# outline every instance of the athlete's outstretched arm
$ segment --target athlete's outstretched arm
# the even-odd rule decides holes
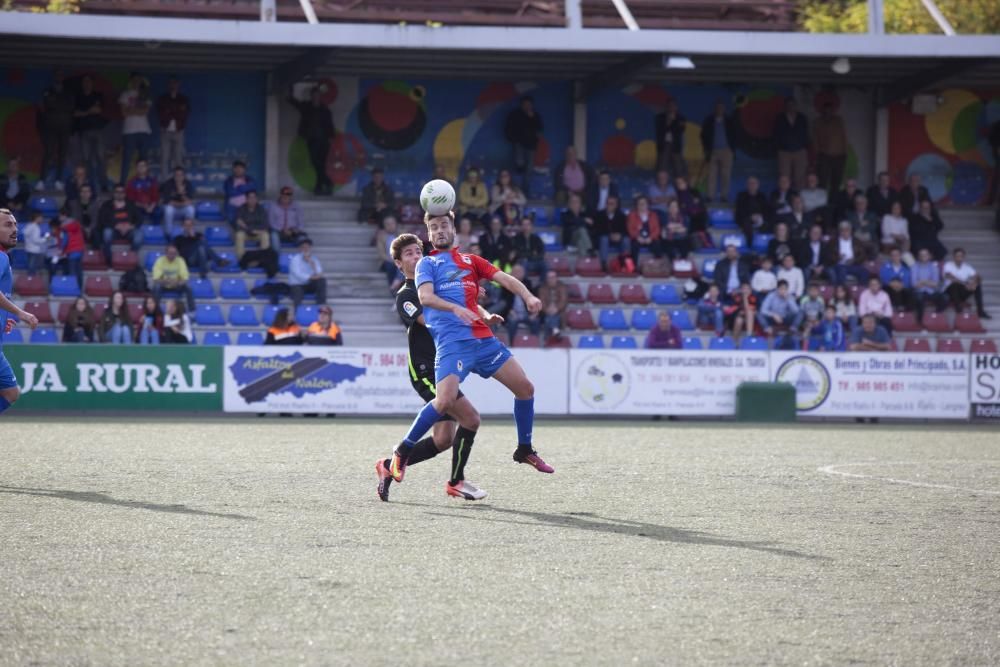
[[[425,307],[452,313],[468,324],[480,320],[480,315],[473,311],[445,300],[437,296],[434,290],[433,283],[429,282],[420,285],[418,289],[418,294],[420,299],[421,305]]]
[[[533,314],[540,312],[542,305],[540,300],[518,279],[502,271],[498,271],[493,275],[492,280],[510,292],[514,293],[522,298],[529,312]]]
[[[4,295],[0,292],[0,308],[14,315],[20,320],[28,324],[31,329],[35,329],[38,323],[37,317],[30,313],[24,311],[11,301]]]

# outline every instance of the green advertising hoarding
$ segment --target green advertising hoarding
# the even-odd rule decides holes
[[[22,395],[16,406],[20,410],[123,410],[222,411],[222,377],[223,349],[219,347],[175,346],[88,345],[4,345],[3,352],[13,367]]]

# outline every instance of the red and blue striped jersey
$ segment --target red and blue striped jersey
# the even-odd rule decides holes
[[[492,279],[499,269],[479,256],[462,253],[456,248],[448,252],[436,251],[420,260],[415,270],[415,280],[417,288],[426,283],[431,283],[437,296],[450,303],[464,307],[476,313],[479,293],[479,282],[483,279]],[[438,347],[449,342],[493,337],[492,331],[486,324],[478,320],[470,325],[463,322],[452,313],[427,307],[423,312],[427,326],[433,336]]]

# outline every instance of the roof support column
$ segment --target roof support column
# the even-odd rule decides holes
[[[580,99],[580,96],[574,90],[573,103],[573,131],[572,144],[576,150],[578,158],[585,161],[587,157],[587,111],[586,99]],[[578,90],[581,86],[581,82],[574,82],[574,88]],[[559,156],[556,161],[562,160]]]
[[[884,13],[883,0],[868,0],[868,31],[870,35],[883,35],[885,31],[884,26]]]
[[[260,0],[260,22],[277,22],[276,0]]]
[[[889,111],[887,106],[876,106],[874,110],[875,120],[874,145],[874,161],[875,175],[883,171],[887,171],[889,163]]]
[[[282,92],[273,90],[270,86],[265,99],[265,163],[264,167],[265,191],[270,192],[277,192],[279,188],[279,165],[281,160],[280,155],[280,125],[279,118]]]
[[[582,15],[581,0],[565,0],[565,15],[567,27],[572,30],[577,30],[582,29]]]

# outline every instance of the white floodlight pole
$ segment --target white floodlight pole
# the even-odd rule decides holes
[[[939,9],[934,1],[935,0],[921,0],[921,2],[944,33],[949,36],[953,36],[957,33],[954,28],[948,20]]]
[[[260,5],[260,22],[276,22],[277,18],[276,7],[276,0],[261,0]]]
[[[883,0],[868,0],[868,30],[871,35],[881,35],[885,33],[884,22],[884,13]]]
[[[625,1],[626,0],[612,0],[613,3],[626,26],[631,31],[638,31],[639,27]]]
[[[299,0],[302,9],[309,24],[315,25],[319,23],[318,19],[313,8],[311,0]]]
[[[583,28],[582,19],[582,15],[581,0],[566,0],[565,5],[565,11],[567,28],[574,30],[579,30]]]

